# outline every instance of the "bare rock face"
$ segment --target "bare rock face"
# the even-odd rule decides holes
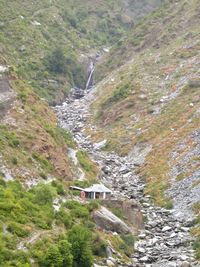
[[[131,232],[130,228],[120,219],[105,207],[101,207],[101,208],[93,213],[93,218],[95,222],[99,227],[108,231],[116,232],[122,234],[126,234]]]
[[[143,217],[141,212],[141,208],[137,201],[133,200],[135,199],[125,200],[119,200],[113,199],[115,200],[105,200],[101,203],[108,208],[113,208],[121,210],[123,216],[131,225],[132,230],[136,233],[140,230],[144,228]]]
[[[15,94],[10,85],[9,80],[9,79],[6,73],[8,70],[8,68],[6,66],[2,65],[0,65],[0,119],[3,118],[6,113],[9,109],[14,100],[16,95]]]

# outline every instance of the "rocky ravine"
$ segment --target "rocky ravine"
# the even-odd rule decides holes
[[[114,193],[117,198],[125,197],[132,198],[139,202],[141,206],[141,210],[145,218],[145,227],[139,235],[139,239],[135,245],[135,252],[131,260],[132,263],[128,266],[164,267],[175,267],[200,266],[194,259],[194,252],[192,248],[192,238],[189,233],[191,223],[190,219],[185,220],[176,216],[174,210],[170,211],[153,205],[150,196],[144,196],[143,190],[145,185],[141,178],[136,173],[138,166],[143,164],[145,157],[151,149],[148,145],[143,147],[134,147],[133,151],[126,157],[121,157],[114,153],[107,153],[100,150],[106,143],[106,139],[96,145],[92,143],[89,136],[84,135],[85,122],[88,116],[90,116],[88,106],[93,97],[92,91],[83,98],[78,100],[68,99],[60,106],[54,107],[59,119],[60,126],[70,131],[73,135],[80,148],[86,150],[90,154],[93,159],[101,168],[101,175],[100,179],[114,190]],[[96,126],[89,125],[94,131]],[[119,264],[116,266],[123,266]]]

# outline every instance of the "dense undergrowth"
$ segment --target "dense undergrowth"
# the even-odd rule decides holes
[[[40,184],[27,191],[22,186],[19,182],[15,181],[9,182],[5,182],[1,177],[0,182],[0,193],[1,197],[0,204],[1,231],[0,240],[0,256],[0,266],[32,266],[33,259],[36,266],[56,266],[60,267],[69,266],[92,266],[94,257],[105,257],[107,242],[97,230],[91,218],[91,212],[99,206],[98,202],[93,202],[82,204],[74,200],[68,200],[60,204],[60,209],[56,211],[53,207],[53,202],[55,198],[64,198],[69,196],[69,192],[64,189],[61,182],[54,181],[48,184]],[[134,241],[129,235],[119,236],[113,239],[113,246],[123,253],[127,254]]]

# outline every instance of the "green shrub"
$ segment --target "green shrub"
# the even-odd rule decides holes
[[[89,212],[87,208],[88,207],[86,207],[82,205],[78,202],[73,200],[69,201],[67,201],[65,205],[67,208],[71,210],[71,215],[76,218],[88,218],[89,216]]]
[[[102,240],[99,234],[97,234],[93,237],[92,246],[92,250],[94,255],[97,256],[102,257],[106,257],[106,249],[107,245],[106,241]]]
[[[61,267],[63,266],[62,264],[62,260],[63,262],[62,256],[57,245],[51,245],[48,250],[46,254],[45,260],[44,261],[44,265],[47,267]]]
[[[85,221],[84,222],[84,227],[85,227],[90,230],[94,230],[96,226],[96,224],[89,220]]]
[[[17,165],[18,163],[18,161],[16,157],[12,157],[11,162],[13,165]]]
[[[76,146],[72,136],[71,133],[70,133],[66,130],[62,128],[58,127],[54,128],[48,124],[45,124],[44,126],[46,131],[53,137],[57,144],[62,144],[64,141],[69,147],[73,148],[77,147]]]
[[[40,172],[39,174],[41,178],[43,178],[45,181],[47,179],[47,175],[43,172]]]
[[[63,49],[59,48],[54,49],[49,55],[45,57],[44,62],[45,66],[46,66],[48,71],[55,74],[62,74],[67,75],[72,86],[75,85],[78,87],[84,87],[86,80],[86,74],[83,67],[81,66],[80,65],[73,52],[68,52],[67,55],[64,53]],[[75,21],[73,17],[70,21]]]
[[[88,207],[89,211],[91,212],[96,209],[98,209],[100,205],[98,201],[97,200],[93,200],[89,202]]]
[[[8,231],[14,234],[15,234],[20,237],[25,237],[29,235],[29,232],[23,228],[25,227],[17,223],[13,222],[12,222],[10,223],[9,224],[7,228]]]
[[[13,148],[14,148],[18,147],[20,143],[15,133],[8,128],[10,127],[3,125],[1,125],[0,128],[0,146],[5,147],[3,146],[8,145]]]
[[[10,146],[16,148],[14,147],[18,147],[20,143],[18,139],[16,138],[14,134],[10,137],[12,138],[9,140],[9,144]]]
[[[123,219],[123,214],[122,209],[117,208],[113,207],[112,209],[111,207],[112,212],[118,217],[121,219]]]
[[[96,177],[96,172],[97,172],[95,164],[91,161],[87,153],[87,152],[81,150],[76,153],[76,155],[78,160],[81,166],[87,174],[88,174],[89,178],[93,178]]]
[[[40,163],[42,168],[48,171],[52,171],[53,168],[51,163],[41,154],[37,152],[33,152],[32,155],[32,157]]]
[[[196,257],[199,261],[200,257],[200,238],[196,238],[198,239],[193,243],[193,247],[195,251]]]
[[[45,63],[47,67],[48,71],[56,73],[64,73],[65,71],[65,58],[63,50],[60,48],[56,48],[56,49],[52,51],[52,53],[45,58]]]
[[[133,235],[129,234],[125,235],[121,235],[122,240],[124,241],[126,245],[133,247],[136,240],[136,239]]]
[[[69,200],[71,201],[67,201],[65,204],[65,206],[69,209],[74,209],[78,207],[81,207],[82,206],[79,202],[74,200]]]
[[[41,184],[39,185],[34,189],[35,193],[35,202],[39,204],[45,205],[50,203],[51,204],[53,200],[53,198],[56,194],[56,192],[54,188],[47,184]]]
[[[62,184],[54,180],[53,182],[52,180],[52,186],[56,188],[57,193],[60,195],[64,195],[65,193],[65,192],[64,188]]]
[[[76,207],[75,209],[71,210],[71,213],[73,217],[80,218],[87,218],[89,217],[89,213],[88,209],[82,206],[83,207]]]
[[[71,253],[71,244],[66,240],[61,240],[58,245],[59,250],[62,257],[62,267],[72,267],[73,261],[73,257]]]
[[[173,209],[173,204],[172,200],[166,200],[165,207],[165,208],[169,210],[172,209]]]
[[[28,93],[25,91],[20,91],[17,96],[18,99],[22,101],[22,103],[24,103],[25,104],[27,100],[28,96]]]
[[[10,212],[14,209],[15,205],[10,199],[5,199],[7,200],[1,200],[0,204],[0,208],[1,212],[3,211]]]
[[[64,223],[64,224],[66,228],[70,228],[72,224],[72,218],[69,212],[67,212],[63,209],[61,209],[57,212],[56,216],[57,220],[63,223]]]
[[[117,86],[111,97],[106,100],[102,105],[102,109],[103,109],[109,106],[110,104],[115,103],[124,99],[127,98],[133,89],[131,83],[127,83]]]
[[[68,237],[69,235],[69,242],[71,243],[72,247],[73,263],[73,267],[89,267],[93,266],[93,259],[91,245],[91,233],[85,228],[81,226],[77,225],[75,225],[69,232]]]

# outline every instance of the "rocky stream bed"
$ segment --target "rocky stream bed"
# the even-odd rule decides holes
[[[142,147],[134,147],[128,156],[124,157],[119,156],[113,152],[109,153],[102,151],[101,147],[105,145],[106,140],[102,140],[102,142],[94,144],[91,141],[90,137],[85,134],[86,119],[90,114],[88,109],[90,101],[92,101],[93,96],[92,92],[80,99],[68,99],[60,106],[54,108],[57,114],[59,120],[60,126],[70,131],[77,143],[80,149],[86,150],[94,161],[97,163],[101,170],[100,180],[111,187],[114,193],[117,198],[121,198],[125,197],[134,199],[140,204],[142,213],[145,219],[145,224],[139,235],[138,240],[135,244],[135,253],[130,259],[130,265],[123,265],[118,261],[108,261],[106,266],[159,267],[179,267],[200,266],[195,260],[194,253],[192,246],[192,238],[189,233],[193,218],[185,220],[175,215],[174,210],[167,210],[163,208],[157,207],[152,203],[150,196],[144,194],[145,183],[137,173],[137,168],[144,163],[145,157],[151,149],[149,145]],[[91,129],[95,130],[95,126],[90,125]]]

